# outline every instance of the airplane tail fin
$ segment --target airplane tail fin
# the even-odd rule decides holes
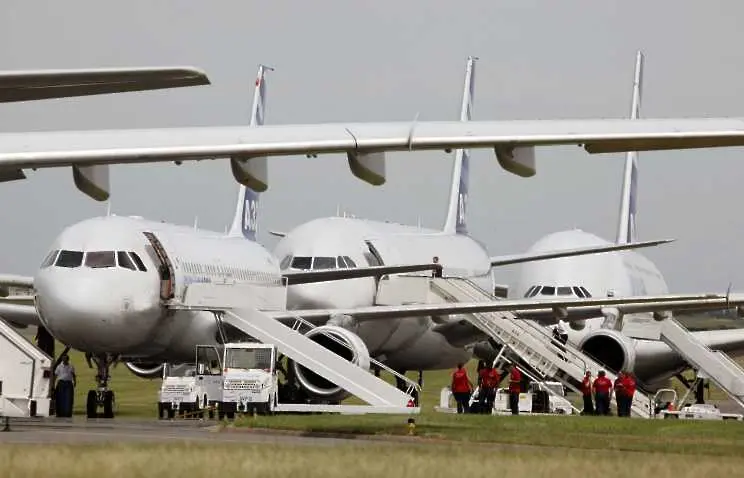
[[[468,196],[469,174],[469,151],[465,149],[456,149],[452,175],[452,181],[446,219],[444,227],[444,232],[448,233],[467,234],[467,220],[466,212]],[[467,61],[460,117],[460,121],[470,121],[472,117],[472,112],[474,96],[475,76],[475,63],[478,58],[470,55]]]
[[[637,152],[628,152],[626,157],[617,236],[616,243],[621,244],[635,242],[637,237],[636,224],[638,180]],[[642,73],[644,60],[644,56],[642,52],[638,50],[636,58],[634,81],[630,119],[637,119],[640,113],[642,86]]]
[[[229,237],[237,237],[242,236],[248,240],[255,241],[258,227],[257,218],[257,213],[259,198],[259,193],[241,184],[238,195],[233,221],[228,233]],[[261,64],[258,70],[249,126],[255,127],[264,125],[266,101],[266,91],[265,72],[274,70]],[[254,170],[258,166],[265,169],[266,157],[245,159],[251,162]]]

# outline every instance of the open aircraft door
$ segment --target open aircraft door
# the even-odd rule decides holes
[[[152,248],[149,252],[153,253],[155,261],[158,265],[158,272],[160,280],[160,297],[162,301],[167,301],[171,299],[175,296],[175,281],[176,277],[175,272],[174,265],[166,252],[160,239],[153,232],[145,231],[143,233],[148,240]]]

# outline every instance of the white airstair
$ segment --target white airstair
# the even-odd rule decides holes
[[[744,407],[744,370],[723,352],[711,349],[692,334],[681,324],[673,318],[667,318],[661,322],[660,338],[668,345],[685,359],[695,369],[705,373],[712,381],[742,407]]]
[[[50,392],[53,378],[52,369],[52,359],[43,352],[2,319],[0,319],[0,416],[6,419],[20,417],[42,417],[49,416],[50,400]]]
[[[379,413],[406,414],[419,413],[420,408],[409,406],[413,397],[306,337],[292,328],[272,318],[266,311],[279,309],[277,300],[283,293],[280,286],[274,287],[273,292],[262,286],[253,286],[253,292],[248,292],[245,288],[227,287],[209,284],[191,284],[182,302],[171,302],[170,307],[176,309],[203,310],[216,313],[223,323],[229,324],[261,342],[275,345],[279,352],[366,402],[370,406],[338,405],[325,405],[321,411],[338,411],[342,413]],[[264,311],[249,307],[245,296],[266,298],[267,294],[275,298],[265,302]],[[313,405],[283,405],[283,411],[308,411]],[[233,293],[239,288],[238,294]]]
[[[517,319],[515,315],[509,312],[490,312],[462,315],[472,324],[498,343],[506,346],[525,363],[535,371],[542,380],[556,379],[570,389],[579,392],[575,384],[581,383],[587,369],[596,377],[599,370],[605,370],[608,378],[614,381],[617,377],[604,366],[569,344],[558,346],[547,329],[532,321]],[[493,301],[494,297],[467,279],[455,278],[430,279],[430,290],[447,302],[468,302]],[[634,396],[631,413],[636,417],[651,418],[650,399],[638,390]]]

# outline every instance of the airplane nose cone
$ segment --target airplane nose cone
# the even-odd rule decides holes
[[[57,339],[74,348],[93,353],[125,353],[148,339],[161,313],[156,288],[154,294],[125,285],[115,279],[115,274],[126,274],[130,271],[57,271],[52,274],[41,275],[35,280],[36,294],[36,306],[43,324]]]

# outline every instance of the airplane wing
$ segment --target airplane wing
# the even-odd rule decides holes
[[[0,274],[0,298],[8,296],[10,292],[9,287],[29,289],[33,289],[33,277],[8,274]]]
[[[613,244],[597,246],[590,246],[571,249],[509,255],[491,257],[491,263],[492,267],[544,260],[549,259],[607,252],[649,247],[672,242],[675,240],[671,239],[669,240],[662,240],[648,241],[620,244]]]
[[[266,178],[247,165],[252,157],[301,154],[313,157],[323,153],[346,153],[352,174],[376,186],[385,183],[385,151],[451,150],[458,148],[492,148],[501,166],[515,174],[529,178],[536,172],[533,156],[524,157],[514,153],[524,146],[581,145],[590,153],[601,153],[736,146],[744,146],[744,118],[709,119],[627,119],[409,122],[320,124],[312,125],[275,125],[252,128],[247,126],[78,131],[9,133],[0,134],[0,180],[24,178],[23,168],[72,167],[76,187],[94,199],[105,200],[109,198],[109,175],[106,165],[126,163],[175,162],[229,157],[233,177],[242,184],[266,183]]]
[[[12,325],[24,327],[30,325],[35,326],[40,325],[39,317],[35,308],[33,305],[17,304],[0,301],[0,318],[4,319]]]
[[[384,275],[424,271],[428,270],[441,269],[442,265],[433,264],[424,264],[389,266],[375,266],[356,268],[297,271],[286,272],[282,275],[288,279],[288,285],[295,285],[357,278],[370,277],[379,277]]]
[[[193,67],[138,67],[136,68],[113,68],[54,70],[10,71],[0,72],[0,103],[115,93],[204,85],[211,84],[205,72]]]
[[[735,297],[720,295],[670,295],[625,297],[572,299],[566,300],[546,300],[524,299],[486,301],[467,303],[445,303],[363,307],[355,309],[318,309],[266,312],[277,320],[291,320],[299,316],[311,322],[339,315],[348,315],[360,321],[381,319],[402,318],[507,311],[517,314],[519,318],[527,319],[524,314],[530,312],[561,314],[561,321],[581,320],[569,314],[575,308],[586,310],[593,308],[594,317],[601,316],[598,312],[604,307],[615,307],[626,313],[635,312],[651,312],[677,310],[699,310],[735,307],[744,305],[744,294]]]

